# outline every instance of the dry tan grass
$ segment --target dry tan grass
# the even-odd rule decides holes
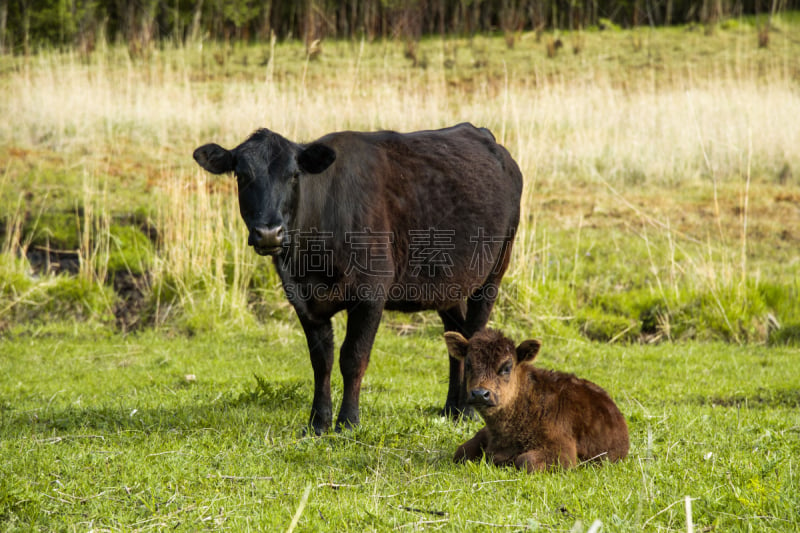
[[[190,81],[191,71],[156,65],[146,68],[133,66],[83,65],[73,57],[47,56],[5,80],[7,89],[0,132],[5,145],[44,148],[69,155],[78,167],[88,160],[105,159],[110,167],[134,153],[147,157],[151,172],[160,160],[185,172],[193,168],[188,154],[195,145],[210,140],[233,146],[258,127],[268,127],[296,140],[309,140],[330,131],[345,129],[392,129],[403,131],[440,127],[467,120],[491,128],[518,160],[529,183],[573,183],[577,181],[668,185],[706,178],[722,181],[741,178],[748,166],[758,173],[778,173],[784,165],[797,166],[797,149],[800,144],[800,99],[792,82],[776,74],[774,82],[758,78],[720,79],[717,83],[684,81],[685,87],[630,91],[612,86],[609,80],[584,85],[560,78],[537,87],[511,73],[503,80],[488,79],[469,92],[446,81],[444,72],[409,71],[404,80],[351,70],[325,79],[272,81],[221,80],[205,83]]]

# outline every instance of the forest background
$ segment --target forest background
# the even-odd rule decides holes
[[[469,35],[502,30],[513,44],[513,33],[528,30],[542,31],[556,29],[577,30],[593,26],[601,27],[615,25],[622,27],[653,26],[693,23],[711,25],[730,17],[775,13],[800,8],[799,0],[347,0],[339,2],[324,0],[285,1],[221,0],[142,0],[133,2],[118,0],[1,0],[0,5],[0,51],[30,51],[31,47],[40,45],[75,46],[87,51],[95,48],[99,39],[126,42],[133,50],[140,50],[161,39],[182,42],[203,37],[215,40],[268,40],[272,34],[280,38],[299,38],[309,43],[322,38],[400,38],[414,41],[425,35]]]

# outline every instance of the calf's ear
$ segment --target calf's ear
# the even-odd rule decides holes
[[[202,146],[196,149],[193,154],[194,158],[201,167],[210,172],[216,174],[222,174],[233,171],[235,167],[235,162],[233,154],[217,144],[211,143]]]
[[[448,349],[449,355],[455,359],[463,361],[466,357],[467,353],[468,341],[464,336],[457,332],[446,332],[444,335],[445,341]]]
[[[312,143],[301,150],[297,157],[297,161],[299,166],[304,172],[312,174],[320,173],[327,169],[336,159],[336,153],[333,149],[322,143]]]
[[[532,362],[535,358],[539,351],[541,346],[541,342],[535,339],[531,339],[522,342],[516,349],[517,361],[519,363],[528,362]]]

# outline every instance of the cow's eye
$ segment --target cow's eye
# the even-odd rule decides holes
[[[465,372],[470,372],[472,369],[472,364],[470,360],[468,359],[466,359],[464,365]]]
[[[507,362],[502,366],[501,367],[498,373],[503,376],[508,375],[510,374],[513,366],[511,362]]]

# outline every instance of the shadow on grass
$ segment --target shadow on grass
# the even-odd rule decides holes
[[[449,420],[445,425],[436,424],[438,438],[451,432],[450,426],[466,422],[442,418],[441,407],[429,406],[396,411],[395,406],[371,407],[359,427],[353,430],[308,439],[307,416],[313,394],[309,383],[298,380],[272,382],[255,375],[255,384],[243,392],[214,397],[211,393],[166,398],[170,403],[152,407],[139,404],[133,399],[128,406],[122,403],[88,406],[51,406],[36,410],[16,410],[6,403],[0,402],[0,439],[27,439],[53,443],[91,438],[112,438],[128,432],[167,438],[211,430],[219,434],[220,439],[236,441],[251,436],[263,437],[265,432],[294,449],[286,452],[290,461],[293,453],[300,453],[298,461],[309,461],[305,451],[313,455],[319,446],[332,447],[339,450],[351,448],[369,452],[364,460],[370,462],[369,455],[379,450],[383,453],[400,456],[424,463],[440,459],[441,449],[429,441],[431,419]],[[446,456],[452,451],[447,447]]]
[[[91,406],[85,407],[72,405],[61,408],[46,407],[35,411],[16,411],[4,402],[0,411],[1,424],[0,435],[7,437],[18,435],[53,437],[59,433],[87,431],[112,432],[136,431],[155,433],[179,430],[188,431],[211,427],[221,431],[240,431],[245,424],[257,424],[267,426],[279,426],[287,424],[308,407],[312,393],[298,381],[271,383],[256,375],[256,384],[251,390],[215,398],[211,397],[193,398],[189,404],[185,398],[177,400],[171,405],[166,404],[158,407],[136,407],[137,401],[131,401],[130,406],[116,405]]]
[[[772,389],[760,388],[750,394],[740,393],[734,394],[727,396],[701,396],[697,395],[690,398],[687,402],[691,404],[720,406],[721,407],[746,407],[751,409],[768,408],[796,408],[800,407],[800,389]]]
[[[773,331],[769,334],[768,341],[768,345],[779,346],[800,346],[800,323],[796,324],[791,324]]]

